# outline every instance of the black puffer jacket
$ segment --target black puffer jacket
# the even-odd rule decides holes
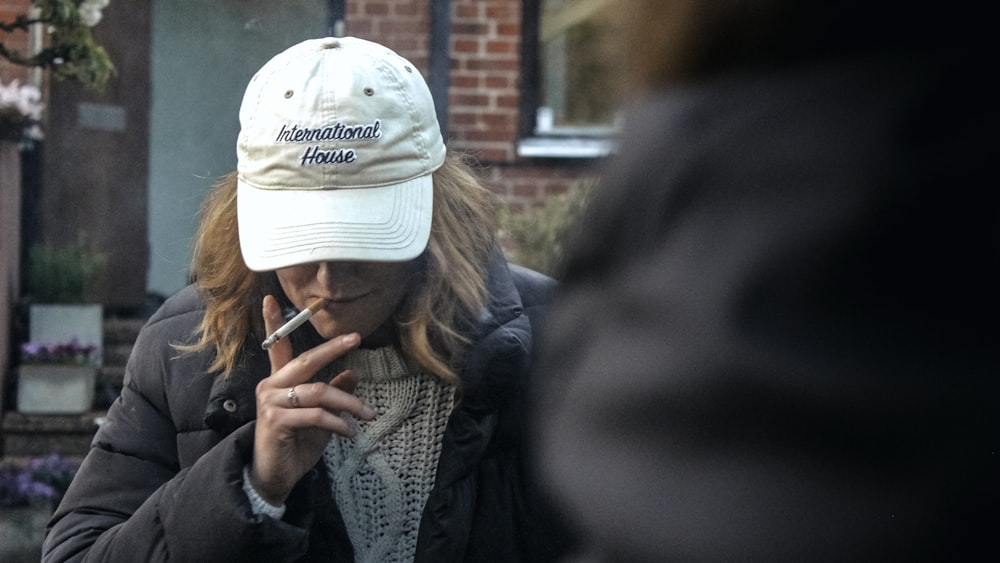
[[[195,287],[189,287],[167,301],[140,333],[127,369],[123,392],[112,408],[74,482],[51,521],[44,548],[44,561],[353,561],[353,552],[331,492],[326,472],[320,465],[301,480],[286,503],[287,511],[282,521],[253,515],[241,485],[243,467],[250,461],[253,443],[256,383],[270,372],[266,354],[256,353],[243,371],[227,379],[207,371],[211,358],[206,354],[180,355],[170,344],[189,340],[204,311]],[[463,377],[463,397],[448,422],[434,488],[421,518],[416,561],[538,561],[555,559],[563,545],[527,475],[520,420],[533,328],[552,290],[552,279],[497,259],[491,267],[489,285],[492,296]]]

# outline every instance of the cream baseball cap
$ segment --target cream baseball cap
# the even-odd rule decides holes
[[[417,257],[426,248],[431,226],[433,190],[431,174],[443,163],[446,153],[429,88],[414,65],[382,45],[352,37],[309,39],[273,57],[250,79],[239,114],[241,129],[237,142],[238,174],[238,222],[241,248],[246,265],[253,271],[266,271],[309,262],[349,260],[366,261],[405,261]]]

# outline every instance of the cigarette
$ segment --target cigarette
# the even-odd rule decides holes
[[[328,300],[324,298],[318,298],[305,309],[300,312],[264,340],[261,344],[262,350],[268,350],[279,340],[287,336],[292,332],[304,324],[319,310],[325,306]]]

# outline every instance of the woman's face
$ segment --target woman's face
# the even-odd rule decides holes
[[[318,298],[325,298],[329,300],[326,306],[311,317],[310,321],[320,335],[327,340],[346,333],[357,332],[370,343],[380,345],[388,344],[396,331],[392,321],[392,316],[406,293],[410,279],[417,267],[415,262],[322,262],[299,265],[277,270],[276,275],[285,294],[297,309],[302,310]]]

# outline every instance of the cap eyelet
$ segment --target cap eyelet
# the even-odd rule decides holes
[[[235,401],[231,399],[224,400],[223,406],[224,410],[231,413],[235,412],[239,409]]]
[[[374,94],[374,89],[370,87],[365,87],[363,91],[366,96],[373,96]]]
[[[294,91],[292,90],[287,90],[284,94],[285,99],[293,97],[294,93]]]
[[[411,67],[409,66],[404,66],[404,70],[405,68],[406,72],[411,73],[413,72]]]

